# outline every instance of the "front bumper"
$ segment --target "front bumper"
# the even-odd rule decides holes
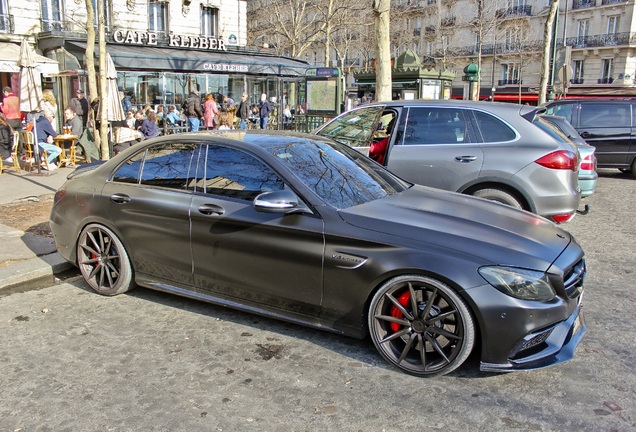
[[[502,372],[538,369],[555,365],[572,359],[576,348],[580,342],[587,329],[581,307],[581,295],[576,309],[568,319],[551,327],[526,335],[512,352],[510,357],[506,363],[494,363],[480,362],[480,370],[485,371]]]

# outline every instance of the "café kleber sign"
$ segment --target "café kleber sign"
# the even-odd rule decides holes
[[[226,41],[220,38],[200,36],[191,36],[168,34],[168,47],[218,51],[227,51]],[[159,46],[158,33],[129,30],[117,30],[113,32],[113,41],[118,43],[134,45],[153,46]]]

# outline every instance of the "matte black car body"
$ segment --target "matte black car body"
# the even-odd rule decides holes
[[[309,134],[249,132],[176,134],[138,144],[101,165],[75,172],[57,193],[50,222],[59,253],[80,268],[86,280],[99,293],[110,295],[124,292],[135,284],[360,338],[370,333],[382,356],[406,372],[421,376],[447,373],[460,365],[472,350],[472,341],[481,341],[481,369],[502,371],[543,367],[570,359],[586,329],[580,310],[585,270],[582,250],[571,235],[544,218],[494,202],[403,182],[369,159],[346,146]],[[502,269],[539,274],[554,295],[542,300],[517,299],[488,283],[484,272]],[[527,280],[514,288],[527,289]]]
[[[562,99],[545,104],[546,114],[564,116],[572,125],[586,142],[596,148],[596,153],[598,168],[617,168],[636,176],[636,123],[634,119],[636,115],[636,100],[612,99]]]

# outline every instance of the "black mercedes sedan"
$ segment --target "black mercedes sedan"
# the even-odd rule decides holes
[[[478,350],[482,371],[528,370],[556,364],[571,359],[586,329],[581,310],[585,264],[583,251],[571,235],[547,219],[496,202],[407,183],[357,151],[316,135],[252,131],[227,131],[169,135],[137,144],[106,162],[76,168],[56,194],[50,222],[59,253],[79,267],[87,283],[97,292],[108,296],[122,293],[138,285],[359,338],[369,335],[382,357],[409,374],[428,376],[447,374],[461,365],[473,350]]]

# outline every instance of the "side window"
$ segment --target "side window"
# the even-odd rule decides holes
[[[144,156],[147,152],[143,151],[134,155],[118,168],[113,177],[113,181],[125,183],[129,183],[136,184],[139,182],[139,175]]]
[[[516,137],[516,132],[501,120],[490,114],[476,110],[474,113],[478,129],[479,129],[484,142],[504,142],[514,140]]]
[[[590,127],[631,127],[631,112],[629,104],[599,103],[595,103],[591,104],[581,103],[579,125],[581,128]]]
[[[466,127],[466,123],[463,110],[450,108],[416,107],[409,110],[406,128],[404,132],[404,145],[439,144],[463,143],[469,141]]]
[[[216,145],[208,145],[204,178],[199,181],[198,189],[203,189],[205,193],[251,201],[264,192],[284,189],[285,184],[272,169],[251,155],[238,150]]]
[[[574,104],[568,104],[560,104],[550,107],[546,110],[546,114],[554,115],[559,116],[565,117],[568,121],[568,122],[572,123],[572,116],[573,108]]]
[[[182,190],[193,190],[193,184],[188,179],[194,176],[189,172],[192,165],[192,159],[199,145],[193,144],[170,143],[161,145],[154,146],[146,150],[146,156],[142,167],[141,180],[140,184]]]

